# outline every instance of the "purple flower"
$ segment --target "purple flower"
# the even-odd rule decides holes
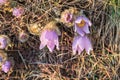
[[[8,1],[6,0],[0,0],[0,5],[2,5],[6,3]]]
[[[90,54],[90,52],[92,49],[93,51],[91,42],[87,36],[76,36],[73,41],[72,47],[73,53],[73,54],[77,54],[76,53],[77,50],[79,55],[84,49],[85,49],[88,54]]]
[[[58,37],[58,33],[57,35],[56,31],[52,30],[44,30],[41,34],[40,39],[41,43],[39,49],[41,50],[42,49],[47,45],[48,48],[50,52],[52,52],[56,44],[56,47],[59,51],[59,46]]]
[[[79,16],[75,21],[75,32],[76,32],[82,36],[84,36],[86,34],[90,33],[89,28],[90,25],[91,27],[92,23],[91,22],[87,17],[83,16]]]
[[[13,15],[17,17],[19,17],[24,13],[24,9],[21,7],[17,8],[14,8],[13,11]]]
[[[7,61],[2,65],[2,71],[4,71],[6,73],[10,70],[11,66],[11,62]]]
[[[0,49],[3,49],[7,47],[7,39],[4,37],[0,37]]]

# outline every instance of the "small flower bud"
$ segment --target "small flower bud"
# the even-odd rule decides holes
[[[9,37],[8,37],[5,35],[0,35],[0,49],[4,49],[7,48],[10,43],[10,41]]]
[[[14,8],[13,11],[13,15],[18,18],[19,16],[20,18],[22,14],[23,16],[24,10],[22,7],[17,7],[19,8]]]
[[[40,35],[41,28],[40,30],[41,25],[36,23],[32,23],[34,24],[30,24],[28,27],[29,32],[34,35]]]
[[[23,31],[19,33],[19,41],[23,43],[27,41],[29,37],[29,35]]]

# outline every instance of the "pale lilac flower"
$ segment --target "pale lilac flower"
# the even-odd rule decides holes
[[[0,5],[2,5],[6,3],[8,1],[6,0],[0,0]]]
[[[78,54],[80,54],[85,48],[85,50],[89,55],[90,53],[90,51],[93,50],[91,42],[87,36],[76,36],[73,41],[72,48],[74,56],[78,50]]]
[[[59,47],[58,36],[57,32],[53,30],[44,30],[41,34],[40,39],[41,43],[39,49],[41,50],[42,49],[47,45],[48,48],[50,52],[52,52],[56,44],[56,47],[59,51]]]
[[[10,70],[11,66],[11,62],[10,61],[6,61],[2,66],[2,71],[4,71],[6,73]]]
[[[75,32],[76,32],[82,36],[84,36],[86,34],[90,33],[89,28],[90,25],[91,27],[92,23],[91,22],[87,17],[83,16],[79,16],[75,21]]]
[[[4,37],[0,37],[0,49],[3,49],[7,47],[7,39]]]
[[[19,8],[14,8],[13,11],[13,15],[17,17],[19,17],[24,13],[24,9],[21,7],[17,7]]]

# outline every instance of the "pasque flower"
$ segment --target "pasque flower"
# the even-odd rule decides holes
[[[41,50],[42,49],[47,45],[48,48],[51,53],[55,47],[56,44],[56,47],[59,51],[59,44],[58,39],[58,35],[60,35],[60,32],[57,26],[56,27],[56,22],[55,21],[51,21],[51,22],[47,24],[41,34],[40,39],[41,43],[39,49]]]
[[[89,34],[90,33],[89,29],[90,28],[88,27],[92,25],[91,21],[86,17],[84,16],[80,16],[76,18],[78,19],[75,20],[75,33],[76,31],[79,35],[84,36],[85,34]]]
[[[11,62],[9,61],[5,61],[5,62],[2,66],[2,71],[4,71],[6,73],[10,70],[11,66]]]
[[[20,17],[22,14],[23,16],[24,10],[22,7],[17,7],[13,9],[13,15],[17,17]]]
[[[76,54],[77,50],[79,55],[84,49],[85,49],[85,50],[89,55],[90,53],[90,51],[93,50],[91,42],[89,38],[85,35],[86,36],[79,36],[81,35],[77,36],[74,38],[72,46],[73,54]]]
[[[0,35],[0,49],[4,49],[9,45],[10,41],[10,39],[5,35]]]

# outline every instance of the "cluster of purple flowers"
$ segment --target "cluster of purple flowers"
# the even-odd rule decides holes
[[[89,28],[92,24],[90,20],[86,17],[82,15],[78,15],[78,14],[76,15],[77,12],[80,12],[75,10],[77,9],[71,8],[67,10],[66,10],[63,12],[62,12],[60,21],[64,23],[67,26],[74,26],[74,32],[78,35],[75,35],[72,46],[72,50],[74,55],[77,53],[79,54],[83,51],[85,50],[89,55],[90,53],[90,51],[93,50],[91,42],[87,35],[88,34],[90,33]],[[56,26],[57,21],[52,21],[47,24],[46,25],[43,30],[40,36],[40,39],[41,43],[39,48],[40,50],[43,49],[46,45],[51,53],[52,51],[53,53],[53,51],[56,45],[56,49],[59,50],[59,37],[57,37],[61,34],[59,28],[58,30],[57,24]],[[16,7],[12,9],[12,14],[17,18],[21,17],[21,14],[22,16],[24,12],[24,8],[20,7]],[[0,36],[0,49],[4,49],[8,46],[9,42],[8,44],[9,40],[8,42],[9,39],[4,36]],[[6,74],[10,69],[11,65],[11,62],[7,60],[2,64],[2,72],[3,70]],[[29,37],[26,33],[25,34],[23,30],[21,33],[20,31],[19,37],[19,41],[23,43],[27,41]],[[7,0],[0,0],[0,5],[3,5],[7,3],[9,1]],[[32,28],[37,28],[36,26]],[[1,60],[2,60],[1,56],[0,59]]]
[[[92,45],[90,39],[86,36],[88,35],[85,35],[90,33],[89,29],[89,25],[90,27],[92,25],[91,21],[86,17],[84,16],[80,16],[76,18],[78,19],[75,20],[75,27],[74,25],[75,29],[74,30],[77,34],[78,32],[78,35],[74,37],[72,48],[73,50],[73,54],[77,54],[76,53],[77,50],[79,55],[84,49],[85,49],[88,54],[90,54],[90,51],[93,50]]]
[[[76,34],[73,41],[72,48],[73,54],[76,54],[77,51],[79,55],[84,49],[85,49],[88,54],[90,54],[90,51],[93,50],[92,45],[90,40],[87,36],[87,34],[88,34],[90,33],[89,28],[89,26],[93,25],[92,24],[90,20],[86,17],[82,15],[81,16],[73,17],[74,16],[73,12],[71,15],[71,12],[67,11],[64,13],[63,11],[64,15],[63,13],[61,17],[63,19],[61,20],[65,22],[63,23],[69,23],[73,22],[74,24],[74,32],[78,33],[77,34],[77,36]],[[58,35],[54,29],[50,30],[52,29],[47,30],[47,29],[43,31],[40,37],[41,44],[40,45],[40,49],[44,48],[46,44],[50,52],[52,52],[56,44],[57,49],[59,49],[59,45],[58,41],[59,43],[58,39]]]

